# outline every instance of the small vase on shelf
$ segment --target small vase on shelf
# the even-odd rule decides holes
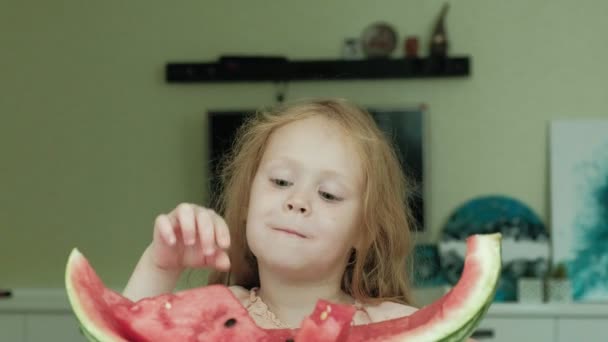
[[[564,264],[560,264],[555,267],[550,276],[547,280],[546,288],[547,292],[548,301],[554,303],[560,303],[571,302],[572,297],[571,290],[572,292],[570,281],[567,276],[566,268]]]
[[[431,35],[430,46],[430,57],[434,59],[441,59],[446,58],[448,54],[449,42],[447,36],[445,21],[446,16],[449,8],[449,4],[445,3],[442,8],[440,13],[438,17]]]

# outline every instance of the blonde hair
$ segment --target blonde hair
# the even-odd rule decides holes
[[[321,115],[340,124],[354,143],[361,157],[364,177],[361,234],[364,242],[353,254],[343,275],[342,290],[362,302],[373,304],[388,300],[412,305],[409,289],[409,258],[413,244],[410,235],[412,217],[407,201],[411,191],[396,154],[388,140],[367,111],[343,99],[322,99],[282,105],[270,110],[257,112],[240,128],[231,153],[223,162],[219,200],[215,205],[216,209],[225,219],[231,231],[231,246],[229,252],[232,266],[229,273],[211,272],[208,283],[222,283],[228,285],[239,285],[249,289],[259,285],[257,263],[246,241],[246,218],[251,185],[271,134],[279,128],[292,122],[316,115]]]

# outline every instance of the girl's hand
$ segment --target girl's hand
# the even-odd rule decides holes
[[[157,217],[154,224],[153,241],[150,247],[153,261],[156,266],[163,269],[180,271],[186,268],[197,268],[210,267],[222,271],[227,271],[230,267],[230,261],[226,250],[230,244],[230,236],[228,228],[223,218],[210,209],[192,204],[181,203],[174,210],[167,214],[162,214]]]

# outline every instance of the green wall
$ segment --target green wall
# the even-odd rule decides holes
[[[66,0],[53,2],[3,2],[0,19],[0,287],[61,287],[66,258],[72,247],[79,246],[109,285],[121,288],[151,235],[154,217],[183,201],[202,202],[205,198],[205,110],[212,108],[254,107],[273,102],[273,84],[171,85],[163,82],[163,66],[167,61],[216,59],[220,54],[285,54],[292,58],[333,58],[339,55],[342,38],[359,34],[366,25],[381,18],[397,26],[400,35],[420,35],[425,45],[441,0],[344,1],[183,1],[169,4],[163,1],[117,1],[89,2]],[[423,102],[429,104],[428,183],[429,232],[420,236],[421,240],[434,241],[447,215],[462,202],[480,194],[506,194],[525,201],[545,219],[549,219],[547,148],[547,123],[554,118],[608,116],[608,43],[608,1],[511,1],[469,0],[453,2],[447,19],[453,54],[473,56],[471,78],[455,79],[291,83],[288,100],[302,96],[343,96],[365,104],[407,105]]]

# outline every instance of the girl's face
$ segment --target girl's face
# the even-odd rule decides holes
[[[247,239],[250,248],[262,266],[289,273],[293,277],[323,277],[343,271],[351,250],[358,242],[362,204],[362,188],[363,178],[360,159],[342,127],[336,123],[321,116],[313,116],[286,125],[275,131],[270,138],[252,185],[247,218]]]

